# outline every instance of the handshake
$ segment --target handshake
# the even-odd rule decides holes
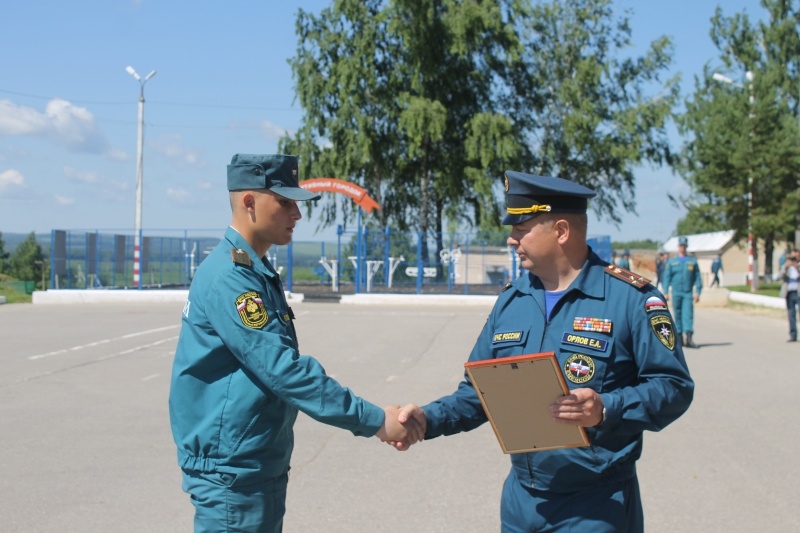
[[[414,444],[423,440],[426,431],[427,423],[426,415],[420,407],[414,404],[409,404],[402,408],[398,405],[384,408],[385,416],[384,423],[375,435],[382,441],[392,446],[399,451],[406,451]]]

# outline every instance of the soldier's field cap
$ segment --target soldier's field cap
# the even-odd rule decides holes
[[[298,181],[298,160],[296,156],[285,155],[235,154],[227,168],[227,187],[229,191],[267,189],[279,195],[292,200],[299,201],[315,200],[320,198],[320,195],[306,190],[300,187]]]
[[[535,175],[514,171],[505,171],[506,209],[507,213],[502,222],[505,225],[514,225],[533,218],[543,213],[583,213],[587,211],[588,199],[597,196],[594,191],[577,183],[561,178]]]
[[[684,236],[682,236],[678,238],[678,245],[688,246],[688,238]]]

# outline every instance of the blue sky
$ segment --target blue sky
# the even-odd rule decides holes
[[[221,229],[228,225],[230,214],[225,187],[225,167],[234,153],[275,153],[280,134],[297,129],[303,112],[294,100],[294,82],[286,60],[296,52],[295,19],[299,8],[316,13],[329,3],[322,0],[284,1],[280,2],[245,0],[183,2],[163,0],[32,0],[6,3],[3,9],[3,30],[0,34],[0,99],[0,231],[7,233],[47,232],[53,229],[132,230],[134,226],[139,83],[124,70],[129,64],[143,77],[154,69],[158,73],[145,84],[143,192],[143,229]],[[704,64],[720,65],[708,34],[716,2],[701,0],[640,1],[616,0],[615,7],[633,9],[632,24],[635,47],[642,47],[660,35],[670,35],[675,45],[673,70],[682,72],[682,94],[689,94]],[[637,215],[625,214],[619,228],[599,220],[590,221],[590,233],[611,235],[613,240],[668,239],[682,213],[670,205],[666,195],[687,192],[685,183],[666,169],[643,168],[637,171]],[[721,2],[726,15],[745,10],[753,17],[763,16],[758,0],[727,0]],[[334,230],[317,231],[313,213],[296,231],[295,240],[327,238]],[[677,150],[680,140],[673,130],[673,147]]]

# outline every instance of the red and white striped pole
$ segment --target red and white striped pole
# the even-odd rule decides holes
[[[138,231],[135,236],[134,251],[134,256],[133,279],[135,288],[141,288],[140,267],[140,237]]]

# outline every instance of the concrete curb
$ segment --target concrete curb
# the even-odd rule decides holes
[[[734,291],[728,291],[728,299],[732,301],[765,307],[780,309],[786,309],[786,302],[784,298],[776,297],[770,297],[762,295],[752,294]]]
[[[7,301],[6,297],[1,295],[0,296],[0,304],[5,304]]]
[[[469,305],[483,305],[491,307],[495,302],[498,296],[474,295],[419,295],[389,294],[373,294],[342,295],[340,302],[342,304],[381,305],[450,305],[454,306]]]
[[[32,304],[65,304],[88,303],[142,303],[165,302],[186,302],[188,295],[188,290],[48,290],[46,291],[33,291],[32,298]],[[285,292],[288,303],[302,302],[304,298],[303,294]]]
[[[32,304],[44,304],[111,303],[186,302],[189,290],[48,290],[46,291],[34,291],[32,295]],[[491,307],[498,296],[474,295],[419,295],[370,293],[371,294],[343,295],[339,303],[349,305],[441,305],[445,306],[480,305]],[[731,291],[726,291],[726,300],[777,309],[785,309],[785,299],[778,297],[771,297]],[[709,306],[724,305],[722,297],[704,299],[701,295],[701,305]],[[285,292],[288,303],[302,302],[305,298],[304,294]],[[0,304],[5,303],[5,297],[0,296]]]

